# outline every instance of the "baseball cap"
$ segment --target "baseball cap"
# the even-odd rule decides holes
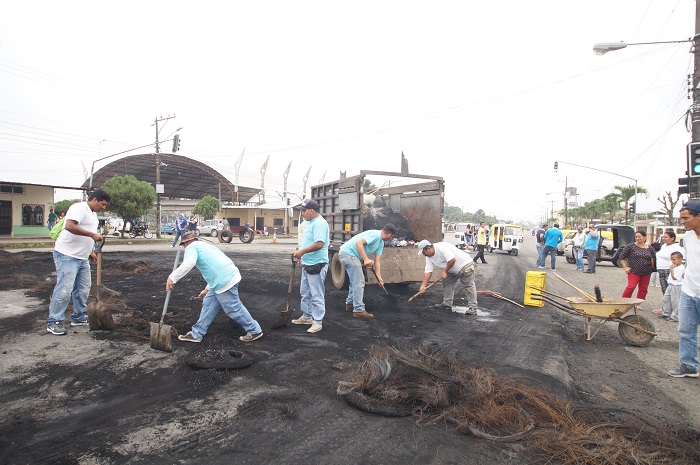
[[[432,246],[432,244],[430,241],[426,240],[421,240],[418,245],[419,250],[418,253],[420,255],[422,254],[424,249],[427,247]]]
[[[583,228],[583,226],[579,226],[578,225],[577,230],[582,230]]]
[[[686,202],[681,208],[681,210],[689,210],[696,213],[700,211],[700,200],[692,199]]]
[[[198,240],[196,236],[195,231],[186,231],[181,237],[181,243],[189,242],[190,241],[194,240]]]
[[[319,210],[319,206],[317,202],[309,198],[305,199],[304,199],[300,205],[296,207],[296,209],[301,210],[312,209],[318,212]]]

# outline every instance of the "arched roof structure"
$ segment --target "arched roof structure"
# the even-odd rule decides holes
[[[220,173],[207,165],[187,157],[173,154],[162,153],[158,155],[161,164],[160,171],[160,182],[164,187],[163,196],[171,198],[179,198],[199,200],[208,195],[218,198],[220,193],[222,202],[245,203],[260,192],[260,188],[255,188],[239,186],[237,193],[234,185]],[[116,175],[132,175],[141,181],[156,185],[156,153],[128,156],[112,162],[101,168],[93,174],[92,187],[99,187],[107,180]],[[90,187],[90,178],[81,186],[86,189]]]

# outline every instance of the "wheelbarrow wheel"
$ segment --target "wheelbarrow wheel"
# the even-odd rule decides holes
[[[640,315],[628,315],[623,318],[619,325],[618,329],[620,337],[629,345],[640,347],[646,346],[654,339],[655,335],[647,332],[653,333],[655,332],[655,328],[651,321]],[[641,328],[645,331],[640,331]]]

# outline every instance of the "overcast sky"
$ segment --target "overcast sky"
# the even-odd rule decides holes
[[[83,169],[101,157],[154,142],[154,118],[176,115],[161,131],[162,138],[181,126],[181,153],[217,169],[234,182],[234,164],[245,147],[239,184],[259,187],[261,166],[270,156],[265,184],[269,199],[283,190],[283,174],[291,161],[288,190],[302,196],[304,174],[311,168],[308,185],[337,179],[341,170],[353,176],[363,169],[399,171],[402,151],[412,173],[442,176],[446,182],[446,202],[472,212],[481,209],[505,219],[540,222],[546,208],[562,209],[565,183],[578,188],[580,204],[609,193],[615,185],[634,183],[628,179],[571,166],[567,162],[618,173],[638,180],[651,194],[639,200],[638,212],[657,210],[657,196],[677,190],[677,180],[685,171],[685,145],[691,140],[683,117],[689,107],[687,77],[693,71],[689,44],[638,45],[597,57],[592,50],[594,42],[643,42],[683,40],[694,35],[694,0],[487,1],[294,1],[241,2],[237,1],[0,1],[0,131],[1,180],[77,187],[85,180]],[[560,161],[559,173],[552,172],[555,159]]]

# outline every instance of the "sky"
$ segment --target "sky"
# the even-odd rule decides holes
[[[464,1],[215,1],[0,1],[0,181],[80,187],[89,172],[121,157],[101,158],[155,142],[155,118],[173,116],[161,129],[161,140],[182,126],[180,154],[209,165],[235,183],[235,164],[243,152],[238,181],[241,186],[260,187],[262,166],[269,156],[265,179],[266,199],[272,200],[284,191],[284,172],[289,168],[287,191],[300,198],[304,195],[303,177],[310,170],[307,187],[365,170],[400,171],[401,154],[406,155],[410,173],[437,176],[445,179],[445,202],[469,212],[480,209],[499,218],[522,222],[541,222],[547,209],[562,210],[565,187],[577,187],[579,204],[602,197],[618,186],[636,182],[650,193],[638,199],[638,212],[656,211],[660,205],[656,199],[666,192],[677,193],[677,181],[686,171],[685,147],[690,140],[685,118],[692,61],[689,43],[636,45],[598,57],[592,52],[593,43],[682,41],[694,35],[694,0],[592,0],[581,2],[555,0],[478,2]],[[77,197],[73,191],[58,191],[56,200]],[[151,153],[152,146],[121,155]],[[170,151],[170,141],[161,150]]]

